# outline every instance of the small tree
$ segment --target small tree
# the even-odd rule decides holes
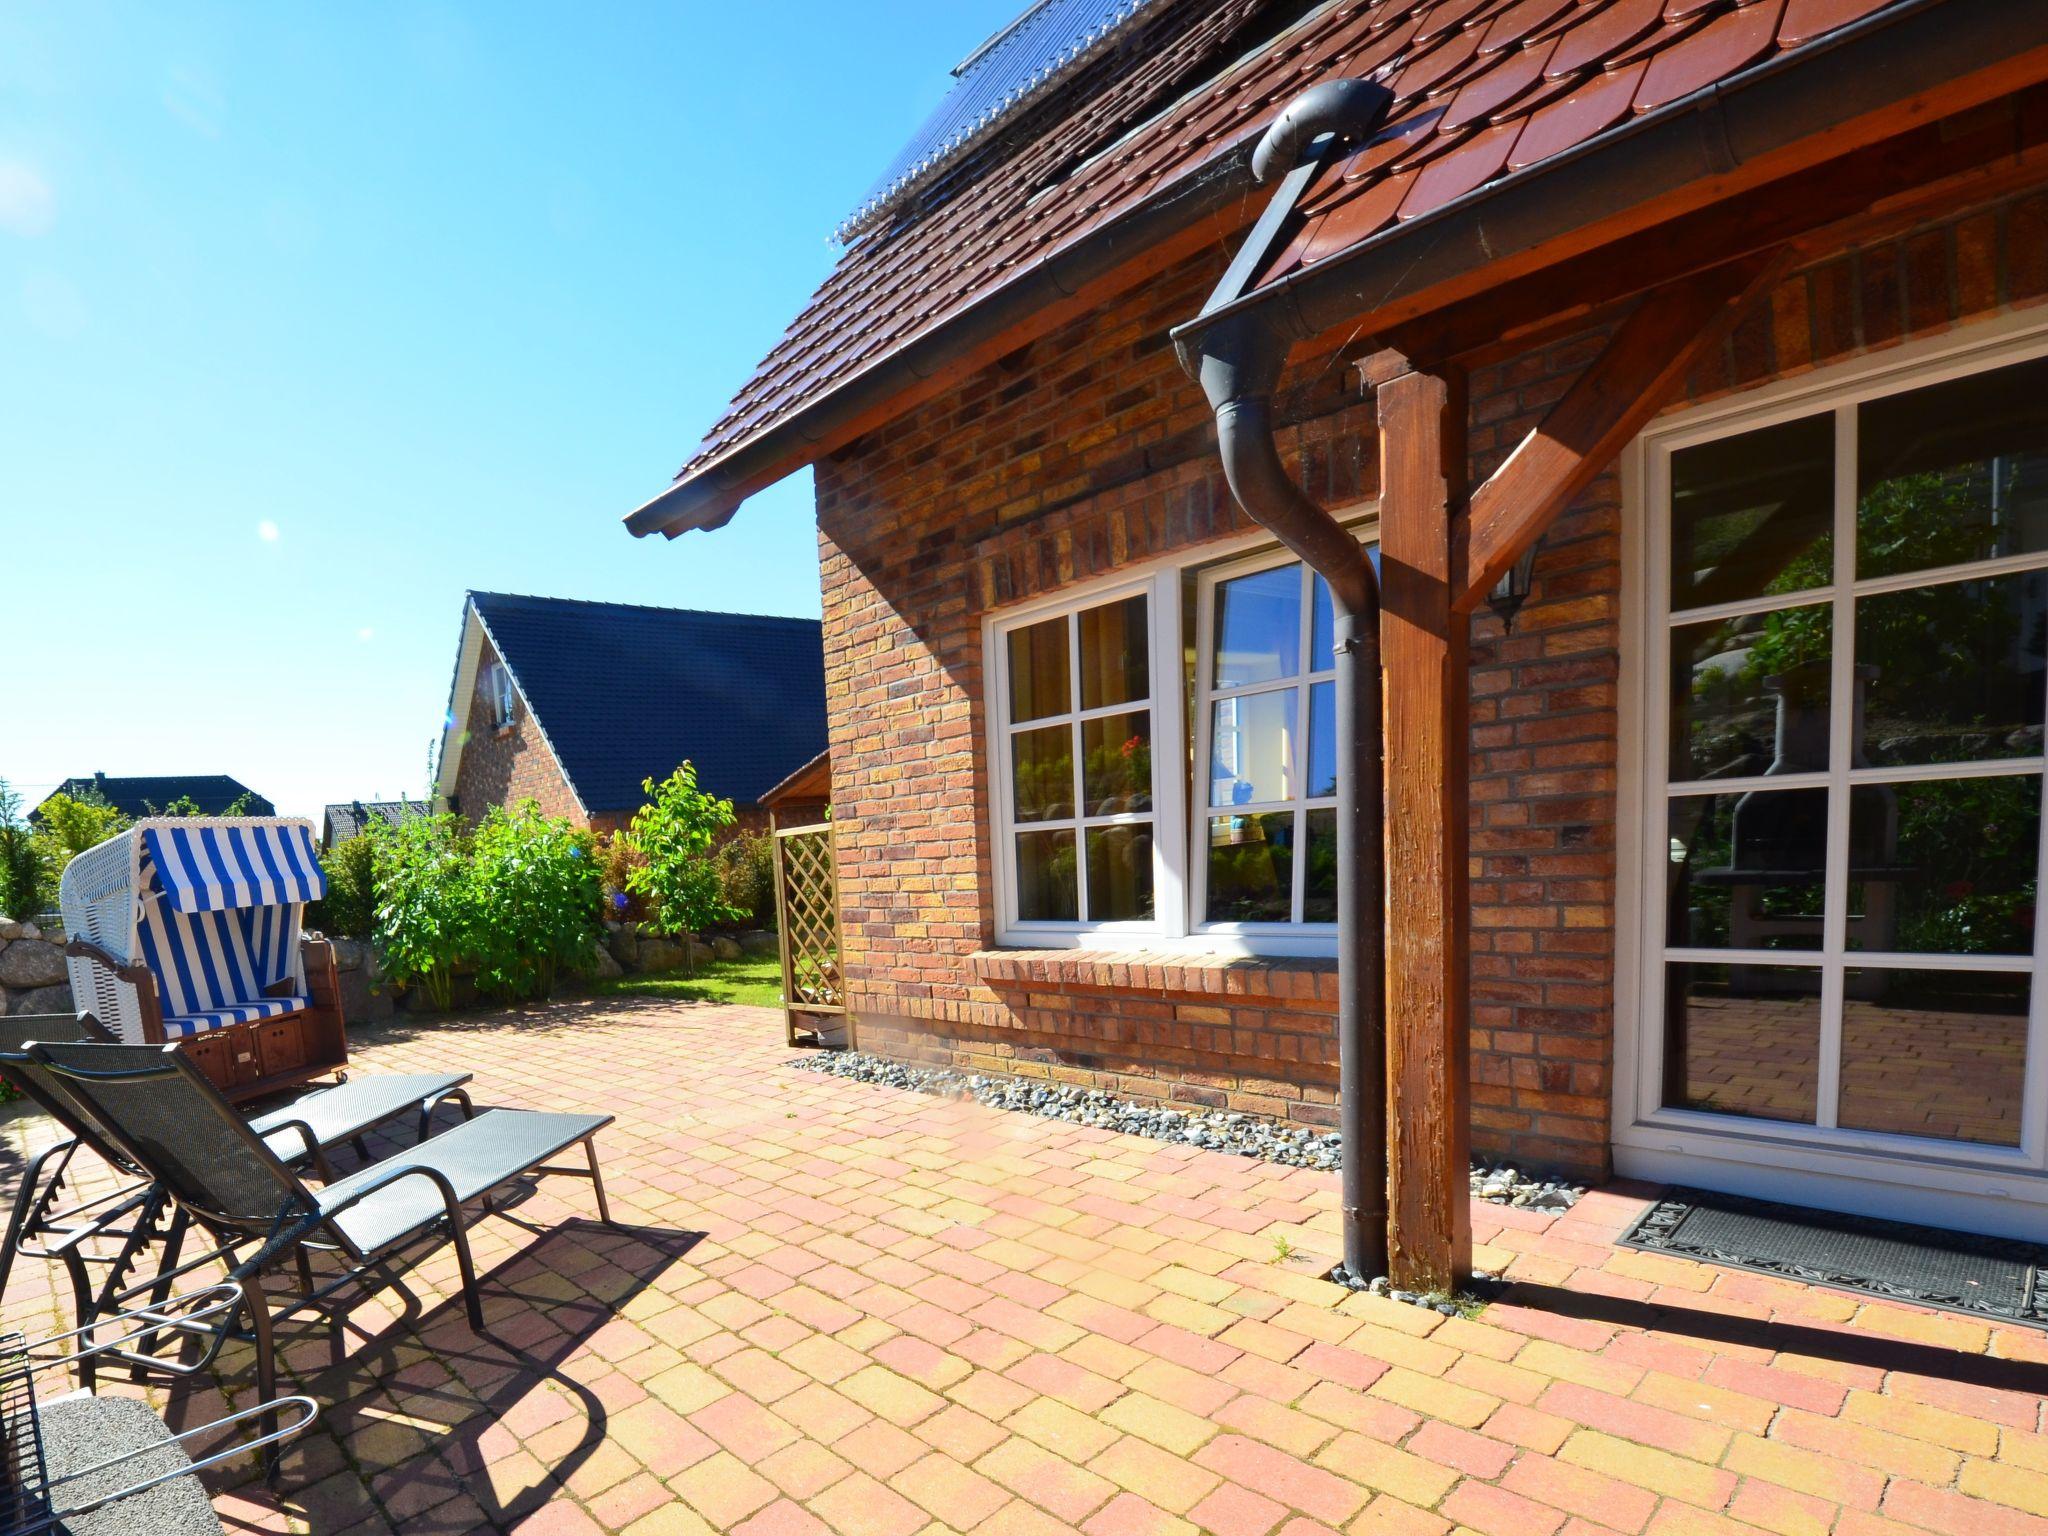
[[[13,919],[32,919],[44,909],[49,875],[34,833],[22,817],[20,797],[4,779],[0,779],[0,912]]]
[[[744,914],[726,899],[721,869],[713,853],[719,834],[736,820],[732,802],[700,790],[693,764],[686,761],[658,787],[650,777],[642,786],[651,799],[633,818],[628,835],[645,862],[627,871],[627,889],[656,903],[650,921],[659,932],[673,936],[694,934],[712,923],[735,920]],[[685,942],[686,966],[694,966]]]

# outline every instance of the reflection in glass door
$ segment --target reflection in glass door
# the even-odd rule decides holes
[[[2041,851],[2044,698],[2048,698],[2048,360],[2033,360],[1853,402],[1655,455],[1651,470],[1661,673],[1651,900],[1660,901],[1660,1107],[1747,1120],[1782,1134],[1799,1127],[1851,1144],[2044,1151],[2028,1089]]]

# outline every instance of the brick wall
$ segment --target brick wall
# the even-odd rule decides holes
[[[469,728],[457,772],[455,794],[460,813],[473,824],[493,805],[510,807],[527,798],[537,801],[545,814],[570,820],[581,826],[593,824],[576,799],[524,702],[515,691],[512,721],[504,727],[492,727],[493,706],[484,689],[489,669],[498,659],[487,637],[481,640],[481,652],[468,717]],[[599,818],[600,829],[609,818]]]
[[[1302,961],[1196,965],[1064,952],[994,953],[979,622],[988,611],[1168,552],[1193,551],[1249,530],[1222,486],[1206,406],[1175,364],[1165,333],[1197,308],[1224,260],[1220,251],[1166,273],[1134,294],[1031,345],[818,464],[816,480],[847,985],[864,1045],[901,1056],[1086,1081],[1134,1094],[1237,1105],[1326,1122],[1335,1078],[1331,967]],[[1606,475],[1545,536],[1532,597],[1509,634],[1486,612],[1472,627],[1474,1144],[1478,1151],[1597,1177],[1606,1169],[1612,1065],[1618,636],[1621,589],[1618,482]],[[2048,198],[2035,194],[1834,256],[1792,277],[1690,382],[1694,400],[2038,299],[2048,287]],[[1369,496],[1376,481],[1371,407],[1350,389],[1341,353],[1292,367],[1283,446],[1310,493],[1331,507]],[[1476,371],[1470,382],[1473,475],[1489,472],[1601,347],[1596,331]]]

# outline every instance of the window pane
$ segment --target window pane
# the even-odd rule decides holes
[[[1333,808],[1307,811],[1306,858],[1302,921],[1329,923],[1337,921],[1337,813]]]
[[[1231,688],[1293,676],[1299,672],[1301,605],[1301,566],[1297,563],[1224,581],[1215,589],[1213,687]]]
[[[1085,814],[1097,816],[1148,811],[1152,804],[1152,763],[1150,714],[1149,710],[1085,720],[1083,724]]]
[[[1072,726],[1064,724],[1023,731],[1011,735],[1015,819],[1020,822],[1064,819],[1073,816]]]
[[[1334,623],[1333,604],[1328,583],[1321,574],[1312,576],[1311,641],[1310,671],[1328,671],[1334,669]]]
[[[1825,882],[1827,790],[1816,788],[1751,792],[1738,795],[1680,795],[1671,799],[1668,818],[1667,943],[1677,947],[1808,950],[1821,948]]]
[[[1311,684],[1310,695],[1309,759],[1306,793],[1310,798],[1329,796],[1336,794],[1336,703],[1334,682]]]
[[[1015,838],[1019,920],[1027,921],[1075,921],[1078,917],[1075,837],[1070,829],[1019,833]]]
[[[1681,450],[1671,457],[1672,533],[1671,607],[1676,610],[1823,587],[1832,581],[1833,416],[1824,414]]]
[[[1142,595],[1084,611],[1079,616],[1082,709],[1093,709],[1114,704],[1148,699],[1150,691],[1147,601]]]
[[[1878,766],[2002,759],[2041,753],[2044,691],[2044,618],[2048,618],[2048,574],[2039,571],[1862,597],[1856,603],[1856,661],[1862,706],[1863,762]]]
[[[2048,359],[2039,359],[1864,403],[1859,409],[1857,566],[1859,576],[1878,576],[2048,549]]]
[[[1824,771],[1828,767],[1831,610],[1825,603],[1727,621],[1676,626],[1671,637],[1670,777],[1674,781],[1791,771]]]
[[[2020,1145],[2030,979],[2024,975],[1850,968],[1846,973],[1838,1124],[1846,1128],[2013,1147]]]
[[[2040,825],[2041,780],[2038,774],[1856,787],[1852,793],[1851,910],[1848,925],[1848,948],[1917,953],[2032,954]]]
[[[1294,815],[1288,812],[1211,818],[1209,825],[1206,918],[1213,922],[1291,922]]]
[[[1008,658],[1010,681],[1010,722],[1015,723],[1066,712],[1069,708],[1068,620],[1065,615],[1008,632]]]
[[[1091,921],[1145,921],[1154,917],[1153,880],[1153,832],[1149,823],[1088,829],[1086,834],[1089,916]]]
[[[1666,966],[1664,1098],[1665,1106],[1778,1121],[1813,1123],[1817,1103],[1821,970],[1803,967],[1672,963]]]
[[[1214,702],[1210,805],[1218,807],[1284,800],[1296,793],[1297,759],[1295,712],[1298,693],[1293,687]]]

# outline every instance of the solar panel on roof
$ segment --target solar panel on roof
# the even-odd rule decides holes
[[[1038,0],[1025,13],[970,54],[953,72],[957,82],[833,235],[843,242],[866,230],[941,167],[1094,56],[1143,15],[1161,8],[1166,0]]]

